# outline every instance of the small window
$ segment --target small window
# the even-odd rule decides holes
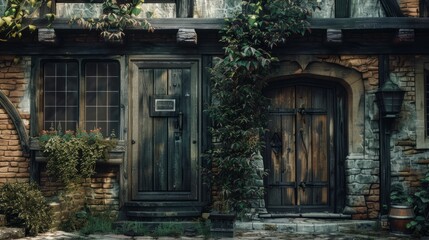
[[[425,68],[428,66],[426,64],[424,71],[424,84],[425,84],[424,88],[425,98],[425,123],[426,129],[425,134],[427,138],[429,135],[429,68]]]
[[[104,135],[108,135],[112,133],[118,134],[120,118],[120,66],[118,62],[114,61],[92,61],[75,61],[51,61],[43,63],[43,128],[48,129],[75,130],[78,128],[89,130],[99,127]]]
[[[70,18],[74,17],[93,18],[98,18],[103,12],[103,1],[99,0],[55,0],[55,13],[58,18]],[[142,5],[142,10],[138,17],[143,18],[176,18],[176,0],[146,0]],[[127,0],[123,1],[117,1],[120,2],[127,2]]]
[[[415,73],[416,83],[415,89],[416,99],[416,113],[417,117],[416,124],[416,138],[417,148],[422,149],[429,149],[429,56],[416,56],[416,63]]]

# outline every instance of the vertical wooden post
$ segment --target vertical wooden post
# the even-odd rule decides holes
[[[382,206],[389,206],[390,202],[390,188],[391,180],[390,173],[391,175],[390,162],[390,127],[389,125],[392,120],[383,118],[381,111],[379,109],[379,121],[380,135],[379,139],[380,149],[380,156],[379,154],[380,161],[380,165],[379,169],[380,173],[380,201],[381,205],[380,210],[381,214],[387,214],[386,209]],[[379,87],[381,87],[385,81],[389,78],[389,55],[379,55]]]
[[[193,0],[176,0],[176,16],[179,18],[192,18],[193,16]]]

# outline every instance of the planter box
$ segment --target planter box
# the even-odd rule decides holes
[[[210,213],[209,220],[210,218],[210,224],[211,237],[214,238],[233,238],[234,236],[234,226],[236,217],[235,214]]]
[[[125,142],[122,140],[120,140],[115,148],[110,151],[109,152],[109,156],[107,160],[100,159],[96,161],[98,162],[96,163],[105,164],[118,165],[122,164],[124,158],[125,148]],[[30,149],[34,154],[34,158],[36,162],[46,162],[46,158],[45,158],[40,150],[39,140],[35,139],[31,139],[30,144]]]

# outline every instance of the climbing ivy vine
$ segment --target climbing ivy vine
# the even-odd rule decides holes
[[[32,19],[38,17],[39,11],[40,8],[45,6],[50,9],[51,5],[51,0],[8,0],[5,8],[3,13],[0,13],[0,41],[6,41],[9,39],[17,38],[21,38],[23,34],[27,30],[31,32],[36,30],[36,26],[32,24]],[[46,17],[50,22],[54,19],[54,15],[51,12],[42,17]]]
[[[211,132],[214,142],[213,146],[210,150],[210,157],[213,167],[212,175],[213,183],[217,187],[218,197],[214,202],[215,210],[233,212],[242,215],[250,209],[255,198],[263,198],[264,189],[255,183],[255,176],[265,174],[256,171],[257,167],[254,158],[262,151],[264,144],[263,138],[267,117],[267,110],[269,101],[263,94],[263,89],[266,84],[265,80],[274,64],[278,60],[273,54],[273,49],[281,44],[287,44],[287,39],[292,35],[306,33],[309,26],[307,19],[309,15],[309,11],[303,1],[297,0],[257,0],[244,3],[242,12],[238,13],[232,18],[226,20],[225,25],[220,32],[222,37],[220,41],[225,44],[223,56],[212,69],[211,75],[213,102],[208,111],[213,121]]]
[[[118,0],[103,0],[103,14],[94,18],[84,18],[80,16],[73,16],[70,20],[71,24],[76,23],[87,29],[94,29],[100,31],[101,36],[109,41],[120,40],[125,36],[124,29],[133,26],[139,26],[150,31],[154,30],[146,19],[139,19],[135,18],[140,14],[144,0],[116,1]],[[48,19],[48,28],[56,16],[52,13],[48,13],[43,16],[38,15],[41,7],[45,7],[50,8],[52,3],[51,0],[8,0],[4,12],[0,13],[0,41],[5,41],[16,38],[21,38],[26,30],[33,32],[38,28],[32,24],[32,20],[42,17]]]
[[[139,26],[149,30],[150,31],[154,30],[150,24],[146,19],[135,19],[141,13],[144,0],[119,1],[113,0],[105,0],[103,3],[103,11],[102,15],[97,18],[91,18],[87,19],[80,17],[73,17],[70,22],[75,22],[84,27],[88,29],[95,29],[100,31],[101,36],[105,39],[109,41],[116,41],[120,40],[125,36],[124,32],[125,28],[133,26],[135,27]]]

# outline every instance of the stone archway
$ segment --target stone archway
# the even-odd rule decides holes
[[[13,104],[8,98],[1,90],[0,93],[0,104],[5,110],[9,116],[13,123],[16,129],[17,133],[19,137],[20,143],[23,153],[28,154],[30,150],[29,147],[29,137],[25,128],[24,122],[22,120],[19,113]]]
[[[377,182],[378,174],[373,171],[378,168],[378,156],[364,155],[365,143],[365,114],[366,96],[364,83],[364,79],[362,73],[350,67],[346,67],[339,64],[320,61],[317,57],[305,56],[290,56],[284,57],[273,72],[268,78],[269,83],[280,80],[286,83],[289,79],[304,78],[311,78],[329,82],[334,82],[342,86],[346,94],[346,130],[344,131],[347,136],[346,144],[347,149],[341,162],[345,165],[342,169],[345,202],[343,212],[355,216],[368,216],[369,209],[366,205],[369,200],[375,206],[378,204],[376,198],[378,199],[378,195],[373,197],[370,193],[376,191],[378,187]]]
[[[342,66],[337,64],[317,61],[312,61],[305,59],[299,58],[295,61],[282,61],[275,72],[269,76],[269,81],[274,81],[280,78],[287,79],[302,76],[316,77],[320,79],[327,79],[339,83],[346,89],[347,93],[348,113],[347,111],[348,121],[348,148],[350,154],[363,154],[364,110],[364,104],[365,100],[364,87],[361,73],[353,69]]]

